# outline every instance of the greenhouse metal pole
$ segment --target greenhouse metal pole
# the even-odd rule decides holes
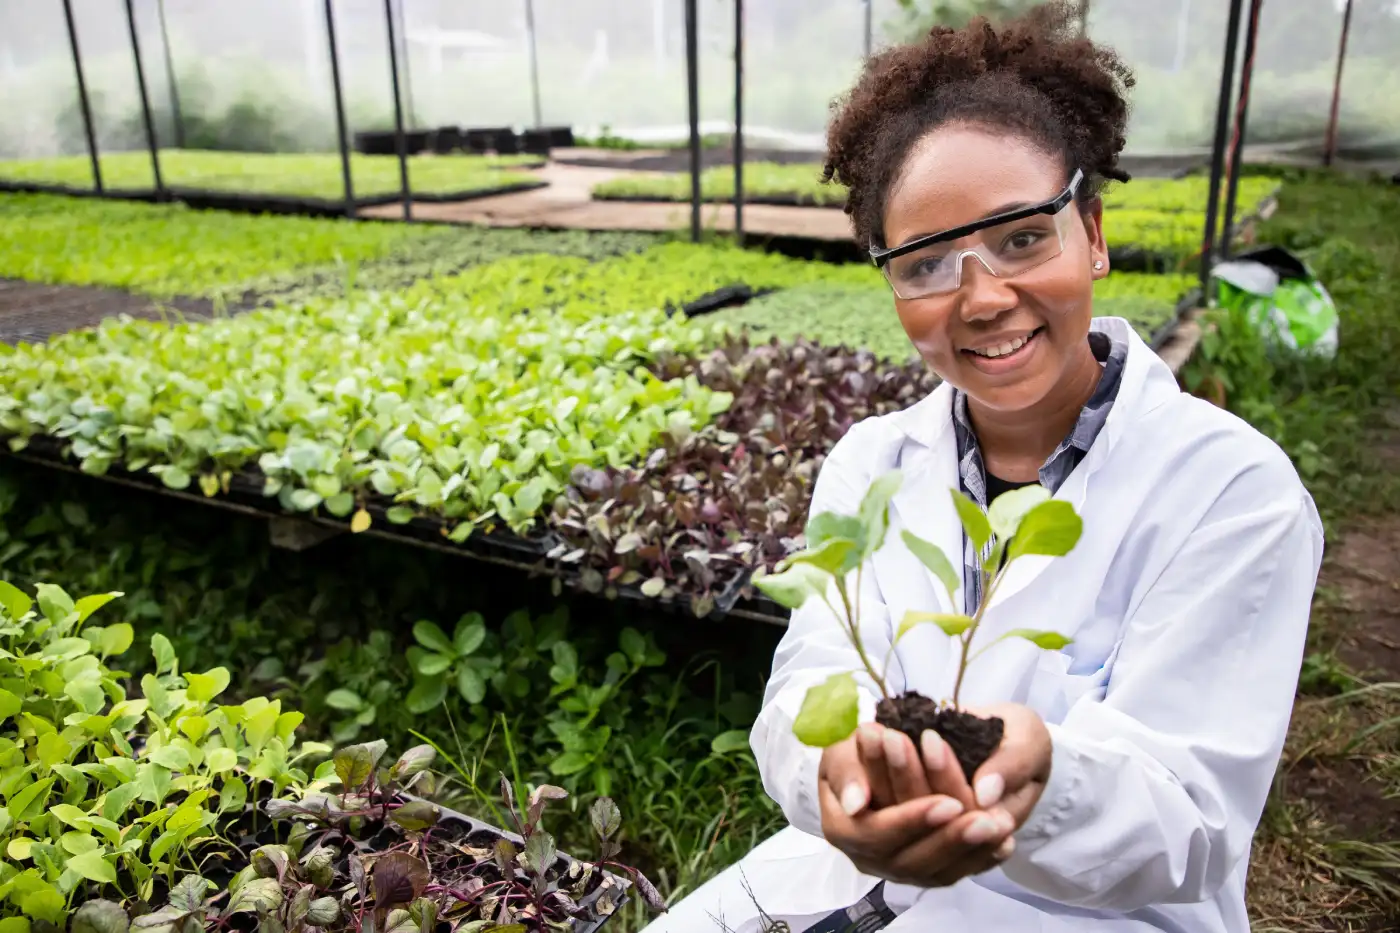
[[[405,108],[408,118],[408,124],[415,127],[419,125],[416,112],[416,107],[411,80],[411,63],[406,22],[406,9],[404,5],[404,0],[399,0],[398,15],[400,49],[403,65],[401,78],[405,103]]]
[[[537,129],[542,126],[542,115],[539,76],[538,71],[537,43],[533,0],[525,0],[525,9],[530,69],[534,124]]]
[[[743,134],[744,56],[744,23],[743,0],[735,0],[734,78],[735,84],[734,117],[735,130],[733,135],[735,236],[736,243],[742,247],[744,240],[743,210],[744,200],[744,138]]]
[[[64,0],[64,7],[71,52],[74,64],[85,137],[90,157],[94,183],[94,189],[98,195],[104,194],[104,190],[88,92],[83,69],[71,0]]]
[[[134,12],[134,0],[125,0],[125,6],[141,105],[143,121],[152,165],[153,175],[158,200],[165,200],[166,194],[160,168],[158,146],[150,104],[147,84],[144,70]]]
[[[864,58],[868,60],[872,54],[873,46],[873,0],[864,0],[864,33],[863,42]]]
[[[698,29],[697,0],[685,0],[685,32],[691,187],[691,238],[693,242],[699,242],[701,231],[701,141],[699,127]]]
[[[342,165],[343,185],[346,215],[351,217],[355,216],[353,187],[347,126],[344,105],[334,21],[333,0],[324,0],[324,6],[329,53],[332,76],[339,147]]]
[[[393,0],[384,0],[395,120],[395,143],[399,164],[403,213],[403,219],[407,222],[412,220],[412,204],[402,103],[400,89],[395,19],[393,9]]]
[[[1081,36],[1087,36],[1091,0],[1081,0],[1079,15]]]
[[[1228,177],[1223,234],[1220,248],[1223,257],[1228,258],[1231,253],[1239,181],[1242,169],[1243,154],[1261,10],[1264,0],[1251,0],[1249,28],[1246,37],[1243,64],[1241,70],[1241,82],[1232,143],[1228,164]]]
[[[1324,166],[1331,166],[1335,158],[1343,69],[1346,55],[1349,33],[1352,18],[1353,4],[1352,0],[1346,0],[1344,12],[1330,112],[1323,157]]]
[[[1230,120],[1230,108],[1243,0],[1230,0],[1230,5],[1214,137],[1206,213],[1206,221],[1201,251],[1200,282],[1203,298],[1209,294],[1208,288],[1214,255],[1219,214],[1219,199]]]
[[[177,149],[183,149],[185,144],[185,135],[181,109],[166,20],[164,0],[158,0],[159,22],[164,53],[168,92],[171,105],[175,144]]]

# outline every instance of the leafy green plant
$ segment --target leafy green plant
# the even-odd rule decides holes
[[[330,749],[310,743],[297,747],[294,733],[303,718],[262,697],[238,705],[220,705],[213,701],[229,687],[230,673],[221,666],[202,673],[182,672],[170,642],[161,635],[151,639],[156,669],[141,679],[141,695],[129,696],[122,683],[125,673],[107,667],[106,659],[123,654],[132,644],[133,630],[126,622],[103,627],[91,624],[93,614],[121,593],[111,593],[72,600],[61,588],[41,583],[34,600],[11,584],[0,582],[0,793],[7,805],[0,813],[0,841],[8,858],[0,869],[0,903],[29,917],[57,924],[90,891],[109,889],[138,902],[150,902],[158,884],[173,885],[175,873],[199,863],[205,851],[230,845],[222,833],[238,821],[265,788],[275,794],[308,779],[298,764]]]
[[[168,187],[221,191],[251,195],[268,194],[337,200],[344,196],[339,154],[331,153],[268,154],[243,152],[188,151],[163,149],[160,155],[163,180]],[[409,157],[410,181],[415,194],[465,193],[537,181],[531,174],[510,169],[537,166],[544,161],[535,156],[473,156],[434,157],[425,155]],[[84,155],[31,160],[0,160],[0,180],[61,185],[83,189],[93,186],[89,159]],[[351,154],[352,185],[357,198],[396,194],[401,190],[397,156]],[[114,189],[149,189],[155,187],[149,154],[144,151],[104,154],[102,164],[104,185]]]
[[[865,674],[880,694],[876,721],[910,735],[917,748],[923,730],[933,728],[949,742],[969,779],[1000,742],[1001,720],[977,718],[958,707],[961,687],[970,662],[1004,640],[1021,637],[1046,650],[1059,650],[1070,641],[1056,632],[1025,629],[1010,630],[972,653],[972,645],[986,613],[1013,562],[1025,556],[1064,556],[1077,544],[1083,524],[1068,502],[1052,499],[1046,489],[1035,484],[1002,494],[984,511],[962,492],[952,490],[953,501],[965,534],[980,554],[981,599],[971,614],[908,610],[895,630],[884,660],[871,659],[861,636],[861,576],[865,564],[884,544],[888,527],[888,505],[903,480],[897,469],[873,480],[855,516],[824,513],[811,517],[806,528],[807,548],[785,560],[776,573],[756,576],[755,585],[774,600],[793,611],[818,598],[832,612],[859,657]],[[931,623],[959,643],[960,661],[951,697],[939,704],[915,693],[894,694],[885,676],[895,647],[908,632]],[[823,748],[847,739],[858,726],[858,686],[854,674],[844,671],[809,689],[793,725],[794,734],[805,744]],[[938,546],[904,530],[901,534],[904,545],[944,585],[953,606],[961,585],[961,573]],[[847,585],[851,574],[857,575],[854,591]]]
[[[820,163],[802,163],[744,162],[744,187],[746,198],[790,201],[799,204],[840,207],[846,203],[846,191],[842,186],[821,182],[822,167]],[[648,173],[625,176],[595,185],[591,191],[595,199],[649,199],[665,201],[690,201],[690,176],[684,173]],[[707,201],[731,201],[735,194],[733,166],[720,166],[704,170],[701,174],[702,198]]]

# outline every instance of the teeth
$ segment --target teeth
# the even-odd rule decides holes
[[[994,347],[978,349],[971,351],[978,355],[989,358],[995,358],[1007,355],[1014,352],[1023,346],[1028,342],[1029,337],[1021,337]]]

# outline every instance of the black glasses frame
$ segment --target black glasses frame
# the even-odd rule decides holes
[[[1055,215],[1064,209],[1075,197],[1084,177],[1082,169],[1077,169],[1069,184],[1060,194],[1045,202],[996,215],[965,225],[922,237],[893,248],[870,247],[868,252],[877,268],[884,269],[890,260],[934,244],[962,238],[987,228],[1037,215]]]

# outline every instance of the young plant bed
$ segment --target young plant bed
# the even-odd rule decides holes
[[[838,185],[821,183],[822,166],[818,163],[780,164],[771,162],[744,162],[745,202],[756,203],[842,208],[846,201],[846,190]],[[690,174],[651,173],[630,175],[596,185],[592,188],[593,198],[600,200],[643,201],[689,201],[691,197]],[[733,166],[719,166],[705,169],[701,174],[702,199],[708,202],[733,201],[735,194]]]
[[[575,566],[587,590],[606,593],[636,586],[643,597],[686,605],[697,617],[727,611],[742,594],[748,575],[756,568],[772,566],[799,547],[811,486],[826,454],[857,420],[902,409],[925,397],[939,382],[921,363],[888,366],[868,352],[820,346],[805,340],[751,344],[743,337],[732,337],[721,347],[697,359],[676,354],[657,358],[657,373],[667,379],[693,376],[704,386],[734,399],[713,424],[694,432],[663,434],[660,446],[638,468],[576,469],[570,487],[556,500],[549,524],[564,541],[550,555],[565,566]]]
[[[859,687],[855,674],[864,674],[878,694],[876,722],[906,734],[918,749],[923,731],[934,730],[950,745],[968,782],[1001,742],[1004,723],[997,717],[978,717],[959,706],[961,688],[970,663],[1003,640],[1021,637],[1046,650],[1059,650],[1071,642],[1056,632],[1021,629],[1010,630],[972,652],[972,646],[987,610],[1013,562],[1024,556],[1065,556],[1078,543],[1083,523],[1068,501],[1052,499],[1046,489],[1034,484],[998,496],[985,512],[960,490],[950,491],[965,534],[980,556],[981,598],[970,614],[909,610],[900,621],[883,661],[872,661],[862,640],[860,576],[853,593],[847,583],[886,542],[889,503],[901,485],[903,475],[896,469],[874,480],[854,516],[824,513],[811,517],[805,530],[807,548],[788,557],[774,573],[756,576],[755,585],[776,602],[794,611],[817,599],[834,615],[861,662],[861,671],[837,673],[807,691],[792,730],[801,742],[821,749],[849,739],[859,724]],[[916,627],[932,623],[959,643],[960,662],[950,698],[935,700],[913,691],[894,693],[887,678],[889,662],[900,639]],[[950,606],[957,607],[963,574],[939,547],[905,530],[901,532],[903,544],[946,589]]]

